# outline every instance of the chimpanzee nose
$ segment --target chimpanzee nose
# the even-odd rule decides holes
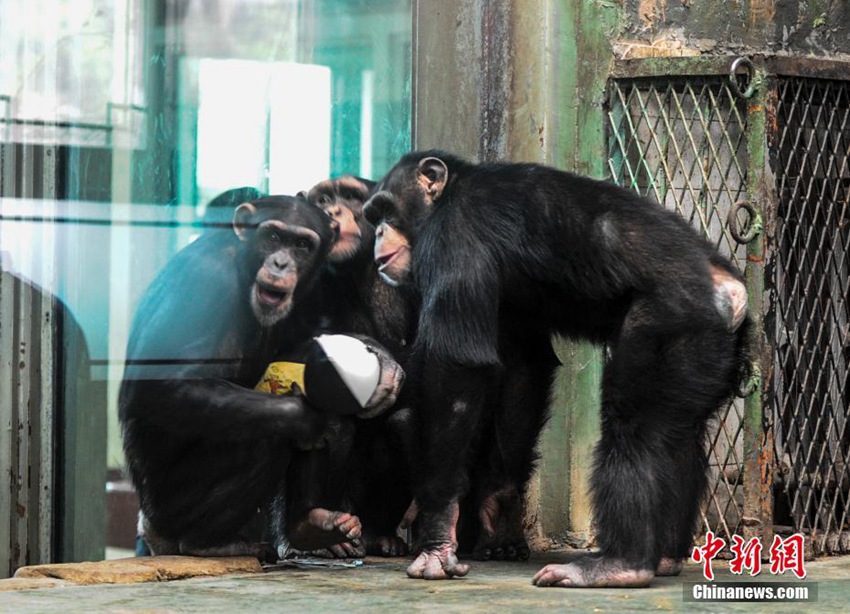
[[[326,209],[326,213],[334,219],[340,216],[342,212],[342,207],[339,205],[332,205]]]
[[[339,238],[340,234],[340,223],[336,218],[332,218],[331,225],[331,229],[333,233],[333,240],[335,241]]]
[[[276,269],[282,271],[286,269],[289,265],[290,261],[289,257],[284,254],[279,253],[273,256],[272,261]]]

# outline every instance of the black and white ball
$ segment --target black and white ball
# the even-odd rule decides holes
[[[379,385],[380,375],[380,366],[377,356],[360,340],[348,335],[319,335],[269,365],[256,389],[275,394],[290,394],[298,391],[316,408],[335,414],[348,415],[361,413]]]

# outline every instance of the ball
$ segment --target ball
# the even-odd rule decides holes
[[[380,366],[377,356],[360,340],[351,336],[335,334],[317,336],[276,360],[268,366],[256,389],[273,394],[291,394],[297,391],[304,395],[310,404],[317,408],[334,414],[349,415],[361,412],[377,388],[380,380]]]

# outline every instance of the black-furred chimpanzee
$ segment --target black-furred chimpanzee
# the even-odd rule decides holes
[[[234,215],[234,233],[206,233],[175,255],[152,283],[137,310],[128,345],[127,363],[119,397],[119,412],[129,473],[141,499],[141,532],[155,554],[235,555],[276,556],[272,549],[260,543],[260,533],[248,536],[247,529],[281,492],[292,450],[321,445],[328,432],[328,418],[306,404],[302,395],[276,396],[253,389],[276,354],[310,337],[317,326],[316,283],[335,234],[329,216],[298,197],[274,196],[239,205]],[[359,537],[360,523],[356,517],[340,511],[314,510],[305,521],[326,538],[317,547]],[[382,348],[369,346],[378,355],[382,369],[381,384],[367,404],[368,410],[391,405],[400,384],[397,366]]]
[[[320,281],[323,294],[323,328],[332,332],[367,335],[377,340],[404,366],[416,322],[416,307],[407,288],[394,288],[380,281],[373,261],[374,229],[362,216],[362,208],[374,183],[357,177],[344,176],[320,182],[307,192],[307,200],[323,209],[338,225],[339,231]],[[350,450],[334,459],[341,467],[330,467],[342,471],[347,478],[331,480],[332,484],[346,484],[345,491],[325,499],[295,495],[310,506],[330,505],[343,498],[362,522],[363,532],[360,548],[353,549],[345,542],[329,549],[338,556],[371,554],[387,556],[407,555],[407,544],[396,535],[396,529],[412,498],[409,474],[408,454],[412,433],[411,408],[405,394],[406,384],[395,406],[382,416],[369,420],[356,420]]]
[[[421,309],[413,359],[421,399],[419,464],[415,489],[423,551],[407,570],[411,577],[439,579],[468,573],[455,554],[458,502],[467,487],[470,453],[475,437],[494,438],[507,476],[527,477],[551,381],[549,334],[558,334],[608,345],[602,388],[602,436],[596,450],[592,479],[592,500],[600,552],[566,565],[549,565],[533,578],[537,586],[645,586],[658,573],[673,573],[688,552],[700,500],[706,482],[703,438],[709,416],[733,393],[745,352],[746,297],[739,273],[677,215],[623,188],[539,165],[506,163],[472,164],[440,151],[408,153],[388,172],[363,210],[377,228],[376,260],[382,274],[397,283],[412,283],[420,295]],[[481,431],[482,412],[491,390],[501,390],[491,433]],[[396,247],[383,248],[381,236],[396,235]],[[539,351],[544,356],[542,369],[533,366]]]

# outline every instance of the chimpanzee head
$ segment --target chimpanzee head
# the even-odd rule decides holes
[[[376,188],[376,193],[369,199],[364,207],[364,214],[369,222],[375,225],[375,243],[374,256],[381,278],[390,285],[398,286],[408,282],[411,269],[411,251],[420,229],[446,188],[449,178],[449,170],[441,152],[413,152],[406,155],[393,167]]]
[[[371,254],[374,238],[374,228],[363,216],[363,205],[368,198],[370,189],[374,183],[348,175],[333,180],[329,179],[316,184],[307,194],[306,198],[310,203],[319,207],[332,218],[338,229],[338,234],[328,257],[328,261],[336,263],[345,262],[367,251]]]
[[[241,259],[246,273],[251,279],[249,300],[254,314],[261,326],[268,327],[275,325],[288,315],[293,306],[314,282],[332,244],[334,236],[330,218],[318,208],[299,197],[283,196],[271,196],[238,205],[234,214],[233,230],[242,242]]]

